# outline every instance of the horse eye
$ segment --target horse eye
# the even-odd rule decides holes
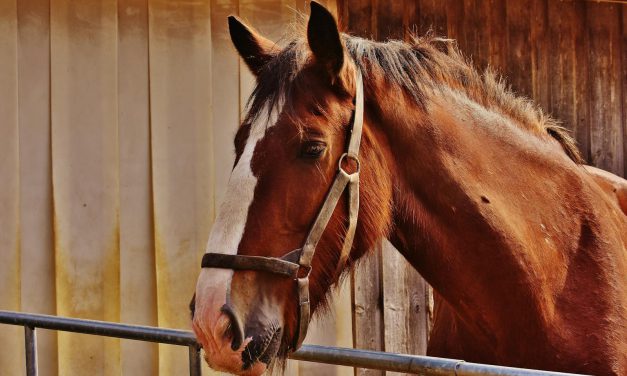
[[[319,141],[306,141],[301,147],[301,151],[300,153],[301,157],[308,159],[317,159],[323,154],[326,149],[326,143]]]

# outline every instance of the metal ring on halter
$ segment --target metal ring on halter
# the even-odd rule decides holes
[[[348,177],[350,177],[354,175],[358,175],[360,171],[360,161],[358,156],[354,154],[349,152],[344,152],[346,153],[343,153],[339,160],[338,165],[338,170],[342,173]],[[356,163],[356,169],[357,170],[352,173],[347,172],[342,166],[343,161],[350,159],[351,159]]]

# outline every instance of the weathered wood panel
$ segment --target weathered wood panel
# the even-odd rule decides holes
[[[456,39],[461,50],[481,69],[491,66],[503,75],[515,91],[535,100],[545,111],[563,122],[573,133],[587,162],[624,176],[627,166],[626,157],[625,82],[625,15],[627,5],[611,2],[545,0],[521,1],[481,0],[450,0],[444,1],[422,0],[403,0],[390,7],[371,0],[345,0],[340,2],[341,16],[348,30],[359,35],[370,36],[382,39],[400,34],[396,29],[392,34],[384,32],[395,28],[389,24],[401,18],[405,34],[410,30],[423,34],[432,29],[437,34]],[[377,33],[364,33],[364,19],[371,28],[376,26]]]
[[[353,330],[354,346],[358,348],[420,354],[426,353],[426,344],[428,332],[428,286],[398,252],[387,241],[380,244],[363,260],[352,274],[351,278],[353,286]],[[433,33],[440,34],[446,27],[446,17],[432,17],[435,13],[428,11],[434,9],[445,9],[441,2],[429,1],[415,2],[350,2],[349,8],[342,8],[349,13],[341,15],[341,19],[348,23],[350,31],[361,36],[375,38],[381,40],[410,38],[409,27],[424,16],[439,24],[439,29],[434,28]],[[373,370],[355,369],[355,375],[381,375],[386,372]]]
[[[607,2],[544,0],[522,1],[487,0],[400,0],[393,5],[374,0],[344,0],[339,2],[340,15],[344,28],[353,34],[384,40],[413,32],[421,35],[430,30],[438,35],[456,39],[460,49],[482,70],[489,66],[502,74],[515,91],[532,99],[548,113],[562,121],[564,126],[571,130],[585,159],[593,164],[623,176],[627,173],[627,21],[627,5]],[[398,341],[388,340],[388,334],[396,336],[406,327],[409,320],[404,307],[399,307],[397,300],[410,295],[406,286],[398,285],[405,270],[400,267],[398,275],[390,273],[390,265],[399,268],[398,261],[386,247],[381,265],[382,281],[373,279],[357,286],[360,296],[383,296],[382,316],[386,349],[404,347],[405,337],[401,334]],[[366,324],[362,321],[356,321],[355,334]],[[379,325],[370,321],[370,332]],[[377,320],[376,315],[371,313],[367,320]],[[357,335],[356,347],[367,345],[359,342]],[[367,330],[369,339],[376,338]],[[367,270],[368,275],[374,275],[372,270]],[[419,284],[419,279],[408,283]],[[371,309],[379,308],[371,303]]]
[[[620,49],[621,31],[621,17],[620,6],[616,4],[593,3],[586,3],[586,12],[590,43],[589,56],[589,79],[590,85],[589,110],[591,152],[590,163],[613,173],[624,174],[622,115],[621,53]]]

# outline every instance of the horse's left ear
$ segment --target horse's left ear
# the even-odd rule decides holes
[[[308,43],[317,63],[322,64],[328,72],[332,81],[338,76],[344,63],[344,50],[335,18],[327,9],[315,1],[310,2],[311,12],[307,28],[307,33]]]

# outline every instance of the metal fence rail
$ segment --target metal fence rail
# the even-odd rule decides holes
[[[297,360],[390,371],[431,375],[453,375],[460,376],[483,375],[535,376],[554,376],[577,375],[571,374],[478,364],[459,360],[352,349],[310,345],[303,345],[300,350],[291,354],[291,358]],[[37,376],[37,367],[36,328],[55,330],[112,337],[185,346],[189,347],[190,376],[200,376],[201,361],[199,347],[192,332],[180,330],[97,321],[0,310],[0,324],[25,326],[26,370],[28,376]]]

